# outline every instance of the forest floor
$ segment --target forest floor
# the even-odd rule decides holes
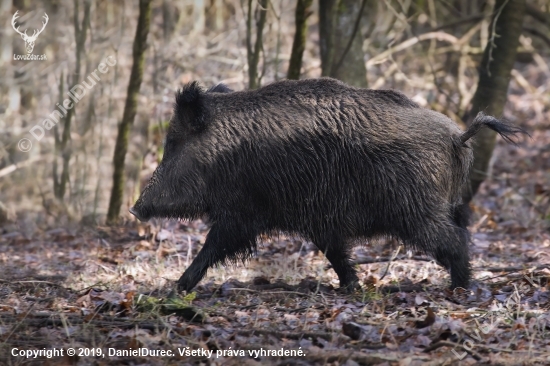
[[[418,253],[397,252],[398,244],[381,240],[357,247],[354,254],[363,289],[352,294],[339,293],[337,277],[313,244],[282,235],[263,239],[256,257],[245,264],[212,269],[191,295],[179,296],[172,291],[174,284],[200,248],[209,229],[201,222],[158,221],[147,225],[131,222],[117,228],[76,226],[39,229],[29,238],[19,223],[5,229],[0,238],[0,365],[44,364],[73,365],[131,364],[304,365],[351,365],[550,364],[550,147],[550,124],[523,125],[533,137],[520,140],[517,147],[499,142],[493,172],[473,202],[472,241],[471,247],[474,282],[469,290],[448,291],[449,277],[444,269]],[[63,354],[49,359],[46,351],[55,349]],[[165,355],[147,356],[144,352],[163,351]],[[139,353],[125,357],[121,352],[131,350]]]

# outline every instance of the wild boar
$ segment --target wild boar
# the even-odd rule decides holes
[[[451,288],[468,286],[470,273],[466,206],[461,202],[461,190],[468,177],[473,157],[469,139],[481,128],[488,127],[507,139],[521,130],[480,112],[465,133],[451,119],[437,112],[422,108],[398,91],[355,88],[329,78],[296,81],[280,81],[253,91],[233,92],[223,85],[204,92],[197,82],[190,83],[176,93],[174,112],[167,133],[162,161],[130,212],[142,221],[155,217],[193,219],[206,216],[212,224],[203,248],[178,281],[178,289],[191,291],[211,266],[245,259],[255,252],[258,235],[279,232],[294,234],[311,241],[324,253],[338,276],[341,288],[354,289],[359,285],[356,271],[350,262],[350,248],[357,240],[382,236],[398,238],[408,247],[430,255],[450,272]]]

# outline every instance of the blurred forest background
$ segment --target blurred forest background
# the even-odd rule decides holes
[[[421,365],[462,364],[549,364],[550,291],[550,2],[546,0],[189,0],[174,1],[0,0],[0,364],[27,364],[23,357],[2,358],[15,346],[27,350],[70,346],[166,349],[185,347],[219,350],[280,349],[302,349],[308,353],[290,364],[362,364]],[[479,133],[474,149],[475,163],[464,197],[473,209],[471,254],[474,280],[472,289],[448,291],[448,274],[431,260],[411,252],[401,254],[393,241],[355,248],[354,256],[363,290],[346,296],[335,291],[336,276],[312,244],[284,235],[263,239],[257,256],[244,266],[211,269],[195,291],[184,298],[174,297],[173,284],[204,242],[208,227],[200,221],[153,220],[148,224],[137,223],[127,211],[158,164],[176,89],[195,79],[208,88],[222,82],[234,90],[254,89],[284,78],[299,79],[332,76],[354,86],[401,91],[422,106],[445,113],[464,128],[480,110],[504,118],[530,133],[517,139],[517,146],[500,141],[490,130]],[[61,111],[71,89],[87,92],[40,140],[28,132]],[[222,357],[218,365],[268,364],[269,359]],[[164,358],[133,357],[133,364],[172,364]],[[62,364],[96,364],[93,358],[64,358]],[[47,60],[22,60],[34,40],[33,54]],[[204,357],[179,357],[188,362],[210,362]]]
[[[104,221],[116,222],[120,211],[123,218],[129,218],[126,212],[161,156],[164,130],[171,113],[174,91],[184,83],[198,79],[206,88],[222,82],[235,90],[254,88],[285,78],[335,77],[353,85],[378,89],[389,88],[400,90],[424,107],[438,110],[464,125],[479,109],[504,117],[530,130],[535,142],[540,131],[548,128],[550,38],[548,1],[406,0],[365,1],[339,0],[316,1],[306,0],[237,0],[155,1],[148,5],[149,23],[135,38],[140,9],[135,1],[48,1],[2,0],[0,21],[2,34],[0,48],[0,198],[3,221],[27,223],[21,228],[30,234],[36,225],[71,222],[99,223]],[[27,132],[48,117],[67,96],[67,91],[87,78],[109,55],[117,60],[75,107],[38,141]],[[35,42],[34,54],[46,54],[46,61],[15,61],[12,54],[25,54],[25,43],[14,30],[13,15],[18,10],[17,25],[29,31],[40,29],[45,12],[50,20]],[[474,172],[474,192],[485,177],[495,138],[491,132],[482,135]],[[521,187],[521,195],[536,201],[536,191],[548,189],[548,151],[544,150],[545,157],[537,157],[532,163],[541,162],[546,170]],[[491,18],[498,13],[505,26],[492,36]],[[132,48],[141,47],[143,82],[139,83],[139,59],[133,60]],[[33,145],[29,152],[19,151],[18,140],[29,137]],[[123,136],[119,136],[119,150],[114,154],[118,133],[128,138],[126,155]],[[113,155],[119,159],[113,189]],[[487,67],[483,65],[484,50],[489,49]],[[548,214],[548,204],[537,210]],[[510,166],[510,172],[518,172],[517,167]],[[503,110],[508,91],[508,102]]]

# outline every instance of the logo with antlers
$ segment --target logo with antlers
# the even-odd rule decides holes
[[[43,17],[45,21],[43,23],[42,29],[38,30],[34,30],[31,36],[27,35],[27,29],[23,32],[19,31],[19,26],[16,27],[16,19],[19,18],[17,10],[12,19],[12,23],[11,21],[12,26],[17,33],[21,35],[21,36],[25,42],[25,47],[28,54],[32,53],[38,35],[42,33],[45,28],[47,24],[49,19],[47,14],[45,13],[44,17]]]

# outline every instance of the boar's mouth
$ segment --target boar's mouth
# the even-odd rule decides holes
[[[131,207],[129,210],[129,212],[133,215],[139,220],[142,222],[146,222],[149,221],[149,217],[145,217],[141,215],[140,214],[135,208],[136,207]]]

